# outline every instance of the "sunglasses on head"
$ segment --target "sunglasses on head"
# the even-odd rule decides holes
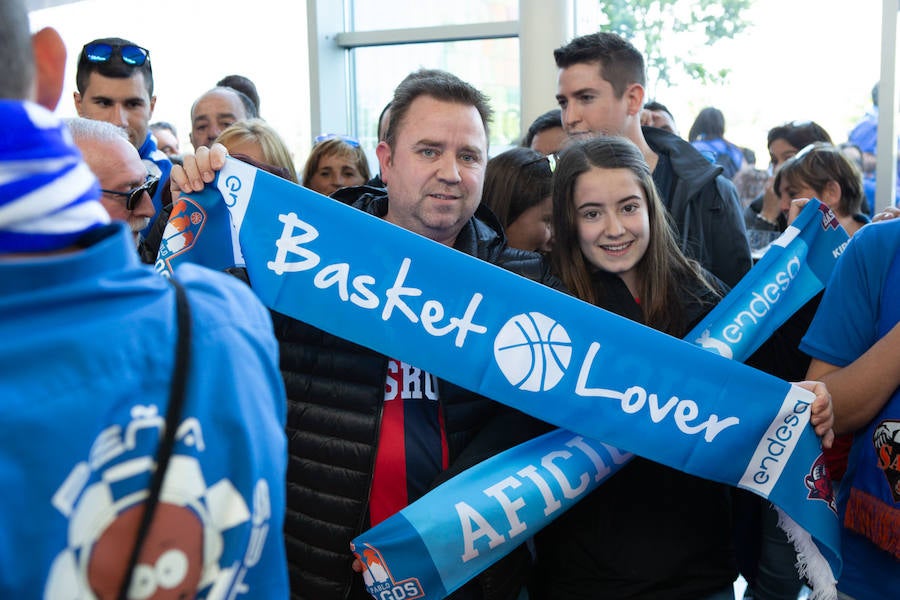
[[[826,142],[812,142],[800,150],[792,157],[796,163],[804,161],[807,157],[820,152],[840,153],[840,149]]]
[[[529,166],[545,160],[549,164],[550,172],[554,173],[557,167],[559,161],[559,157],[558,153],[552,153],[550,154],[544,155],[537,159],[530,161],[522,166]]]
[[[117,50],[123,62],[128,65],[135,66],[143,66],[149,59],[149,50],[132,44],[123,45],[104,43],[90,43],[83,47],[82,55],[88,62],[95,63],[104,63],[110,61],[115,51]]]
[[[126,192],[122,192],[110,190],[101,189],[102,192],[116,196],[125,198],[125,206],[128,211],[133,211],[141,201],[142,197],[145,192],[152,197],[155,193],[159,183],[159,178],[154,176],[149,175],[141,185]]]
[[[323,134],[318,136],[314,139],[314,143],[317,144],[329,140],[335,139],[339,139],[343,141],[349,145],[354,148],[360,148],[360,142],[354,138],[348,136],[336,134]]]

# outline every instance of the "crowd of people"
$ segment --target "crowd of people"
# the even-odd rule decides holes
[[[53,28],[30,34],[24,1],[0,2],[0,109],[7,134],[0,136],[0,282],[0,410],[9,429],[0,446],[0,480],[10,492],[0,513],[0,597],[247,597],[328,600],[370,598],[349,541],[466,469],[550,429],[550,425],[442,378],[263,306],[240,268],[223,274],[188,263],[167,280],[150,267],[179,195],[203,190],[231,156],[375,217],[666,334],[681,338],[736,286],[809,197],[825,203],[851,238],[826,289],[757,351],[747,364],[806,388],[815,395],[808,424],[820,438],[838,494],[844,569],[836,587],[842,600],[888,598],[900,588],[900,310],[900,221],[894,208],[872,215],[859,165],[812,122],[780,124],[767,133],[772,169],[760,177],[752,155],[726,139],[723,113],[707,107],[682,139],[667,107],[645,97],[645,65],[640,51],[620,36],[604,32],[574,38],[553,52],[559,75],[554,108],[533,121],[519,147],[489,157],[490,103],[482,92],[445,70],[421,69],[402,79],[379,119],[376,170],[350,135],[320,135],[300,171],[279,133],[260,117],[260,99],[252,80],[236,75],[225,76],[191,105],[190,153],[172,125],[151,121],[155,101],[150,51],[129,40],[112,37],[88,41],[80,51],[73,98],[79,117],[61,123],[52,115],[64,87],[65,47]],[[570,511],[451,595],[455,600],[609,598],[734,599],[733,583],[740,574],[748,580],[747,598],[794,600],[806,583],[771,505],[734,488],[637,457]]]

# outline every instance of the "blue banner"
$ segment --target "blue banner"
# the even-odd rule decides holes
[[[813,198],[804,208],[789,228],[772,243],[765,255],[723,300],[690,332],[685,336],[686,340],[725,357],[744,361],[779,327],[804,304],[825,287],[834,264],[849,240],[847,233],[841,228],[835,214],[826,206]]]
[[[561,434],[606,442],[605,448],[616,447],[704,478],[746,488],[774,502],[809,532],[835,573],[839,573],[838,522],[831,506],[809,496],[806,481],[822,451],[808,420],[812,394],[778,379],[630,321],[402,229],[384,221],[230,159],[216,181],[232,219],[232,238],[239,239],[253,289],[270,308],[410,364],[570,431]],[[511,546],[509,527],[496,529],[502,540],[486,534],[472,541],[479,555],[504,544]],[[226,210],[210,189],[193,199],[211,210]],[[538,478],[527,479],[519,487],[542,493]],[[160,267],[191,259],[193,249]],[[425,589],[420,597],[441,597]]]
[[[443,598],[498,560],[591,492],[628,461],[632,454],[560,429],[518,446],[483,462],[430,492],[419,500],[354,540],[353,551],[366,567],[362,577],[374,598]],[[533,489],[530,499],[526,488]]]

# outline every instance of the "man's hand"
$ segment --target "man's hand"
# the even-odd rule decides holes
[[[225,160],[228,155],[227,149],[221,144],[215,143],[210,148],[200,147],[194,155],[185,155],[183,159],[184,165],[173,165],[170,177],[170,188],[172,193],[173,201],[182,193],[198,192],[203,190],[206,183],[210,183],[214,180],[215,172],[221,170],[225,164]]]
[[[352,569],[354,572],[361,573],[363,572],[365,568],[362,562],[358,559],[354,559],[353,563],[352,564]]]
[[[828,391],[824,383],[817,381],[803,381],[793,383],[796,385],[814,393],[816,396],[812,404],[811,410],[810,423],[813,427],[815,432],[821,439],[823,448],[831,448],[835,435],[833,430],[834,418],[831,394]]]

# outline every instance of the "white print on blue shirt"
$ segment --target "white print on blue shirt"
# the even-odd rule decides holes
[[[150,599],[159,591],[176,592],[177,597],[193,597],[198,590],[201,597],[222,597],[253,592],[242,582],[248,570],[256,564],[268,533],[271,514],[269,485],[263,478],[254,483],[252,512],[234,484],[226,478],[211,483],[205,480],[200,460],[206,448],[201,423],[195,418],[184,418],[176,432],[176,453],[171,457],[153,523],[134,573],[128,598]],[[122,565],[126,562],[148,492],[148,483],[155,465],[156,440],[162,438],[165,422],[155,405],[132,407],[128,423],[108,427],[94,440],[87,460],[76,463],[51,499],[52,504],[68,521],[67,546],[55,557],[46,581],[44,598],[85,597],[116,595]],[[242,561],[220,566],[226,530],[252,522],[251,540]],[[76,590],[94,594],[85,596]]]

